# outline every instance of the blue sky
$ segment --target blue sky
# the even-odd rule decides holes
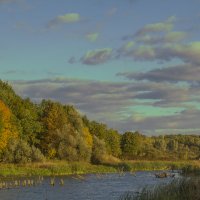
[[[111,0],[47,0],[0,0],[0,78],[10,82],[17,93],[24,97],[29,97],[37,102],[44,98],[49,98],[63,103],[75,105],[81,113],[86,114],[89,118],[106,123],[111,127],[123,132],[129,130],[138,130],[145,134],[182,133],[200,134],[200,125],[198,121],[200,114],[199,106],[200,94],[199,90],[200,82],[200,0],[166,0],[125,0],[121,1]]]

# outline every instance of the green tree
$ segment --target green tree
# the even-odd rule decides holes
[[[107,133],[105,138],[107,150],[108,154],[115,156],[115,157],[119,157],[121,154],[120,138],[120,137],[119,133],[116,130],[110,129],[107,132]]]
[[[89,123],[89,127],[90,133],[94,136],[95,136],[101,140],[103,140],[105,142],[106,146],[106,150],[108,154],[118,157],[121,155],[120,137],[121,137],[119,133],[115,130],[111,129],[108,128],[107,125],[93,121]]]
[[[122,135],[121,141],[122,157],[128,159],[133,159],[137,158],[140,154],[142,150],[142,135],[137,132],[133,133],[134,132],[127,132]]]
[[[7,147],[3,152],[2,161],[9,163],[28,163],[33,162],[44,161],[45,159],[41,151],[34,146],[30,146],[27,142],[21,139],[13,139],[11,140],[10,140]]]
[[[165,137],[162,135],[163,136],[159,136],[159,137],[155,139],[154,147],[158,149],[158,150],[165,151],[166,151],[167,145],[165,141]]]
[[[46,156],[50,159],[58,158],[63,159],[70,161],[89,161],[91,156],[92,146],[93,144],[92,137],[87,127],[85,127],[82,118],[73,106],[68,106],[58,103],[50,101],[43,101],[41,104],[42,111],[41,114],[41,120],[44,126],[44,130],[43,134],[41,138],[41,148]]]
[[[107,155],[106,150],[106,146],[104,141],[95,136],[93,136],[93,144],[92,155],[91,159],[92,163],[97,164],[103,163],[104,161],[104,159]]]
[[[172,152],[176,152],[178,149],[178,142],[174,139],[170,139],[167,144],[167,149]]]
[[[37,136],[41,131],[41,123],[39,122],[38,115],[38,109],[37,105],[31,102],[30,99],[23,99],[19,96],[15,94],[14,90],[12,88],[9,84],[2,81],[0,81],[0,98],[12,112],[13,114],[13,122],[17,128],[21,138],[27,141],[31,144],[34,144],[38,142],[37,137]]]

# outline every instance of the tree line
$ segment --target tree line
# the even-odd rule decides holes
[[[82,116],[72,105],[66,105],[50,100],[43,100],[39,103],[34,103],[28,98],[24,99],[17,95],[8,83],[0,81],[0,162],[11,163],[17,163],[38,162],[48,160],[84,161],[96,164],[104,163],[118,159],[127,160],[143,159],[148,160],[186,160],[190,159],[194,160],[200,158],[200,136],[196,135],[178,135],[146,136],[138,132],[126,132],[121,134],[116,130],[110,128],[105,124],[94,121],[90,121],[86,116]]]

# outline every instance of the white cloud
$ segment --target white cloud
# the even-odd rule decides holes
[[[95,65],[104,63],[109,60],[110,60],[110,59],[112,55],[113,50],[110,48],[106,48],[102,49],[98,49],[91,51],[87,52],[82,58],[81,60],[83,64],[91,65]]]
[[[60,15],[58,16],[50,21],[49,20],[48,27],[52,28],[56,26],[56,25],[63,24],[67,24],[79,22],[81,19],[80,15],[77,13],[66,13],[68,14]]]

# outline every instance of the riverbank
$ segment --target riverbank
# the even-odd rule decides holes
[[[200,170],[200,162],[198,161],[169,161],[157,160],[155,161],[127,161],[123,162],[126,167],[130,170],[127,171],[146,171],[163,170],[181,170],[184,168],[188,168],[186,167],[191,166],[195,168],[199,168]]]
[[[168,184],[164,185],[158,185],[152,189],[153,188],[145,188],[138,194],[131,193],[129,192],[123,195],[120,199],[121,200],[170,200],[199,200],[200,198],[200,179],[196,177],[197,178],[192,178],[188,179],[184,178],[185,179],[179,179],[175,180]]]
[[[78,174],[104,173],[115,173],[119,172],[120,173],[126,171],[132,172],[137,171],[170,170],[179,170],[184,169],[186,172],[186,169],[196,169],[196,170],[200,169],[200,161],[126,161],[114,163],[105,163],[101,165],[93,165],[89,163],[75,162],[71,163],[63,161],[54,161],[52,162],[35,163],[23,164],[0,164],[0,176],[4,177],[7,176],[50,176],[54,175],[54,176]]]
[[[137,195],[135,193],[131,193],[129,192],[124,194],[120,199],[121,200],[161,200],[159,199],[166,200],[199,200],[200,198],[200,161],[193,161],[187,162],[181,161],[183,162],[178,162],[174,163],[173,167],[177,169],[181,169],[181,170],[183,177],[180,179],[176,179],[171,182],[171,183],[164,185],[158,185],[153,188],[148,188],[144,187]],[[159,161],[158,163],[158,167],[160,165]],[[167,165],[166,161],[165,164]]]

